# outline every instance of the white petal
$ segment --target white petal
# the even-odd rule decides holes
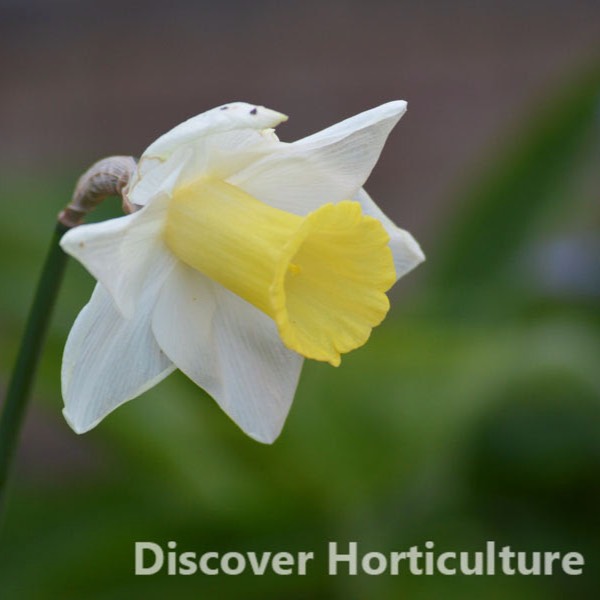
[[[390,240],[389,245],[392,251],[397,280],[426,259],[419,245],[410,233],[396,226],[383,212],[370,197],[363,188],[352,198],[360,202],[364,213],[378,219],[382,224],[390,236]]]
[[[183,173],[193,158],[193,149],[189,147],[182,147],[177,149],[165,160],[154,159],[140,160],[137,170],[125,193],[130,202],[143,207],[158,198],[170,197],[172,191],[179,181]]]
[[[218,299],[219,307],[215,320],[215,344],[222,380],[212,394],[223,409],[248,435],[264,443],[272,443],[279,435],[291,406],[303,363],[303,357],[284,346],[273,320],[247,302],[222,287]]]
[[[182,263],[178,263],[163,287],[159,296],[153,316],[152,325],[156,339],[163,350],[180,369],[207,391],[215,386],[219,378],[217,366],[217,358],[212,347],[212,341],[214,334],[214,316],[217,309],[217,302],[212,282],[197,272]]]
[[[101,284],[97,284],[91,299],[78,316],[69,335],[64,352],[62,367],[62,391],[65,404],[64,414],[71,427],[79,434],[94,428],[106,415],[125,402],[138,396],[156,384],[174,370],[174,366],[157,345],[152,333],[150,319],[157,295],[156,285],[147,289],[142,302],[132,319],[125,319],[117,310],[110,296]]]
[[[315,134],[291,144],[282,144],[278,150],[232,176],[229,180],[260,200],[278,208],[303,216],[328,202],[336,202],[353,197],[366,181],[378,158],[389,133],[406,110],[406,103],[402,101],[388,103],[355,116]]]
[[[134,314],[146,281],[163,282],[177,261],[166,247],[162,239],[163,222],[166,212],[168,199],[166,196],[153,202],[141,210],[130,215],[98,223],[78,226],[65,234],[61,240],[61,247],[83,264],[86,268],[111,294],[118,308],[126,318]]]
[[[159,138],[145,151],[139,161],[137,170],[129,185],[127,193],[130,201],[143,206],[161,189],[170,193],[175,184],[180,185],[204,175],[224,179],[273,151],[281,145],[271,128],[287,119],[285,115],[265,108],[243,103],[233,103],[209,111],[186,121]],[[167,186],[164,181],[177,168],[181,169],[176,179],[171,178]]]
[[[287,120],[287,116],[267,108],[242,102],[234,102],[213,109],[191,118],[178,125],[160,137],[147,148],[141,158],[148,157],[166,159],[176,148],[189,143],[193,143],[206,135],[238,129],[249,129],[260,130],[275,127],[282,122]]]
[[[183,147],[189,152],[189,157],[184,162],[182,172],[176,181],[176,185],[184,185],[203,176],[224,180],[251,164],[272,153],[278,151],[282,145],[272,130],[260,131],[245,129],[240,129],[207,135]],[[148,177],[144,174],[141,183]],[[172,158],[180,151],[176,150]]]
[[[153,328],[158,343],[177,367],[212,396],[231,419],[250,436],[263,443],[272,443],[278,436],[291,406],[304,358],[283,346],[274,323],[270,318],[224,288],[185,266],[179,265],[163,288],[153,317]]]

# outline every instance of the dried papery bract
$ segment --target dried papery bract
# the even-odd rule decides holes
[[[128,215],[139,208],[129,202],[126,193],[127,187],[137,167],[137,161],[132,156],[110,156],[95,163],[79,178],[71,201],[59,215],[59,222],[70,228],[81,224],[87,214],[99,205],[107,196],[118,196],[122,198],[123,211]]]

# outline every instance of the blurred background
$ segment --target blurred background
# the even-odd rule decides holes
[[[307,362],[290,416],[280,439],[269,448],[244,437],[209,398],[179,373],[117,411],[92,432],[78,438],[62,419],[59,381],[60,357],[69,328],[92,290],[93,280],[77,263],[69,265],[24,431],[0,544],[0,598],[7,599],[253,598],[412,599],[450,598],[530,599],[597,598],[600,587],[600,6],[595,0],[323,1],[147,1],[0,0],[0,267],[4,284],[0,300],[0,387],[6,384],[56,213],[68,201],[76,178],[95,160],[109,154],[140,154],[153,139],[185,118],[234,99],[263,104],[291,115],[277,133],[288,142],[390,99],[407,99],[410,108],[393,133],[366,188],[395,221],[419,239],[429,260],[393,288],[393,310],[366,347],[348,355],[339,369]],[[319,559],[305,577],[133,577],[134,541],[161,542],[176,540],[181,551],[312,551],[324,559],[327,541],[357,541],[365,552],[403,550],[431,539],[439,550],[479,550],[488,539],[520,550],[579,551],[587,558],[583,577],[330,577]],[[118,216],[117,202],[108,202],[93,218]]]

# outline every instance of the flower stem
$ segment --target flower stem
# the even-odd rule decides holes
[[[35,373],[41,354],[43,344],[68,257],[60,248],[59,241],[69,227],[59,222],[56,226],[32,305],[16,362],[12,374],[0,419],[0,507],[5,499],[7,483],[27,405]]]

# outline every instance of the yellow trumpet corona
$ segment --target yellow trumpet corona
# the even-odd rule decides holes
[[[233,185],[217,179],[199,179],[175,190],[169,206],[164,233],[165,244],[181,261],[224,286],[274,319],[284,345],[305,357],[328,362],[337,367],[340,363],[342,354],[362,346],[367,340],[373,327],[381,323],[389,309],[389,302],[385,292],[394,284],[396,277],[388,233],[377,219],[364,215],[358,202],[346,201],[324,205],[303,217],[269,206]]]

